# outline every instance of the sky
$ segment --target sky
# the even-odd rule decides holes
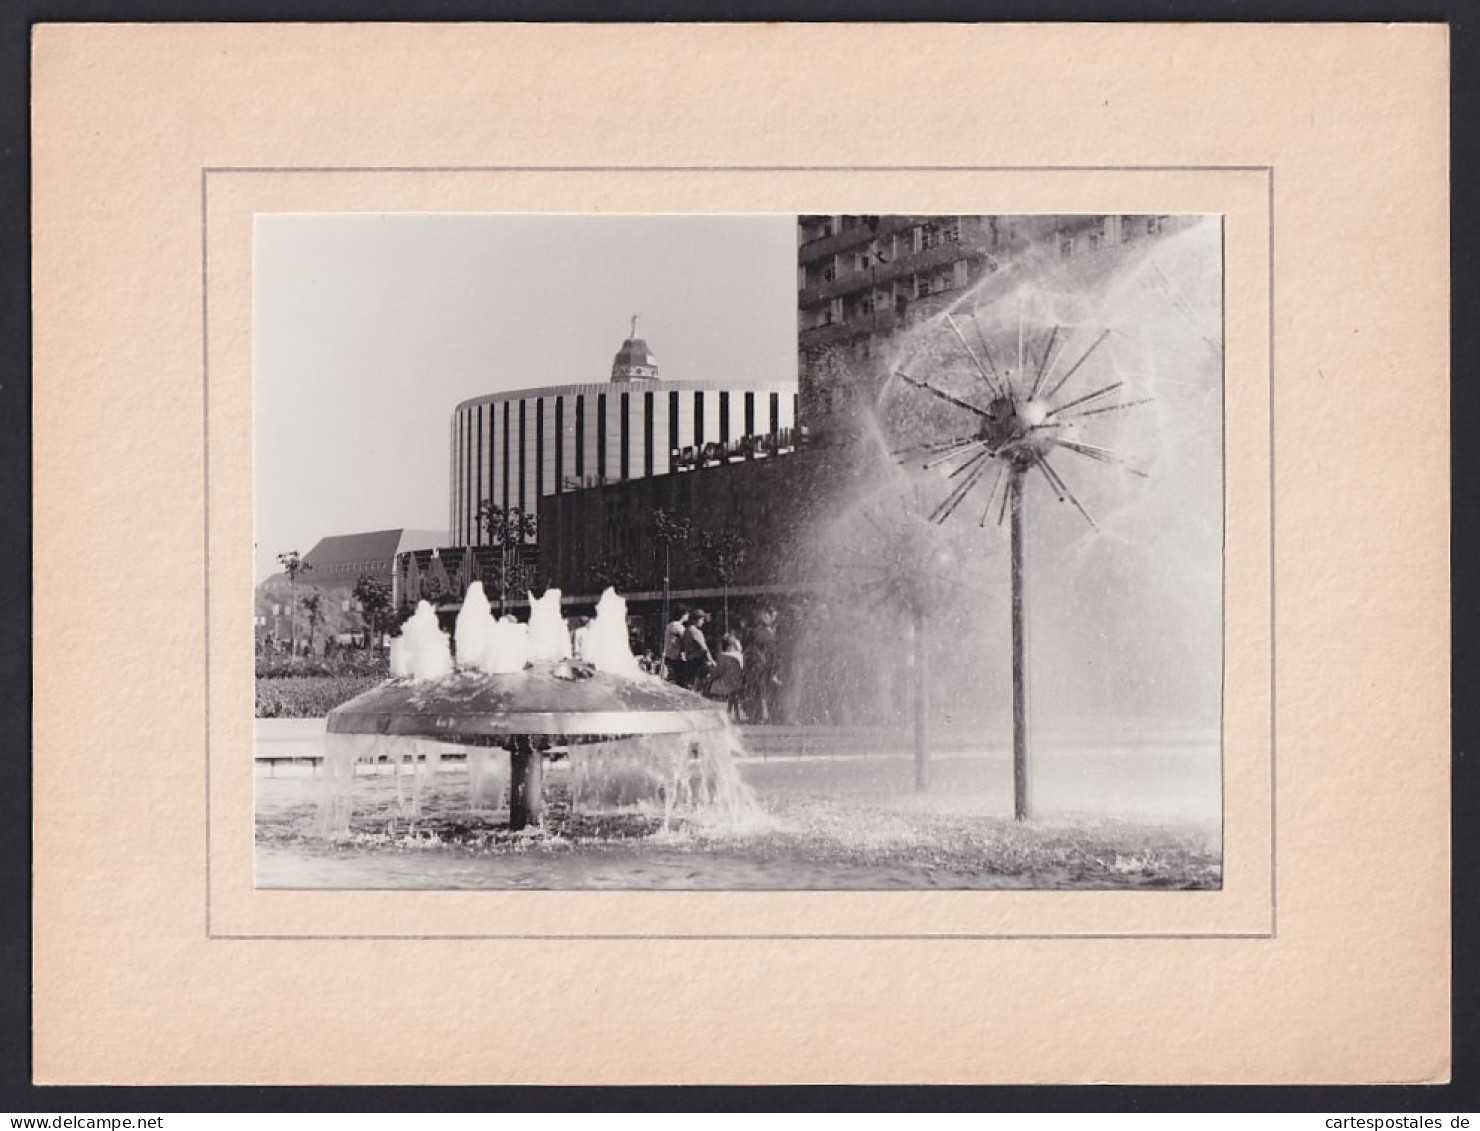
[[[664,377],[741,385],[796,378],[796,221],[789,216],[263,215],[255,223],[256,579],[270,576],[282,551],[308,552],[321,537],[397,527],[446,530],[449,420],[456,404],[471,397],[520,388],[605,381],[634,313]]]

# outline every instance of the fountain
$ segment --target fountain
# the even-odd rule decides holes
[[[1116,252],[1005,268],[898,336],[847,475],[792,550],[799,567],[827,574],[816,592],[781,610],[789,727],[753,731],[755,756],[736,764],[734,738],[720,705],[633,670],[620,599],[609,593],[574,658],[555,591],[537,600],[526,623],[496,618],[474,585],[450,641],[430,608],[420,609],[394,643],[391,680],[331,713],[323,771],[263,778],[258,785],[258,886],[271,889],[804,890],[1205,888],[1221,886],[1222,368],[1217,222]],[[311,791],[329,784],[320,827],[334,839],[349,833],[351,794],[357,802],[354,843],[325,845],[312,828]],[[402,772],[372,778],[360,761],[414,764],[411,826],[406,827]],[[429,771],[448,747],[467,751],[466,778],[448,772],[428,794]],[[1040,597],[1012,601],[1030,572]],[[1037,708],[1028,732],[1028,673]]]
[[[1025,260],[980,284],[935,317],[921,322],[902,343],[874,408],[881,438],[900,465],[934,472],[943,489],[924,521],[943,525],[975,495],[981,506],[975,525],[1008,524],[1014,818],[1034,817],[1029,716],[1029,660],[1027,599],[1029,487],[1068,507],[1096,537],[1108,530],[1094,512],[1102,499],[1110,505],[1110,539],[1126,547],[1125,529],[1137,529],[1164,559],[1180,542],[1170,533],[1219,513],[1214,490],[1206,490],[1195,500],[1203,507],[1159,522],[1151,516],[1133,525],[1126,515],[1141,507],[1142,487],[1101,489],[1082,469],[1107,466],[1143,482],[1159,447],[1175,441],[1174,420],[1192,436],[1214,413],[1191,412],[1184,392],[1199,377],[1221,381],[1221,343],[1215,293],[1206,286],[1216,254],[1217,228],[1205,222],[1187,227],[1180,235],[1080,261]],[[1108,589],[1109,569],[1099,576],[1081,576],[1078,595],[1059,575],[1049,604],[1060,608],[1088,601],[1104,606],[1128,604]],[[1080,663],[1079,643],[1057,655],[1060,670]],[[1158,411],[1157,376],[1174,403],[1164,419]],[[1178,472],[1186,478],[1207,460],[1181,458]],[[1179,280],[1201,282],[1202,298],[1195,302]],[[1160,602],[1183,587],[1180,579],[1156,594]],[[1216,471],[1193,485],[1217,489]],[[1204,608],[1217,608],[1221,595],[1207,591]],[[1036,570],[1053,570],[1052,557],[1041,554]],[[1211,668],[1218,662],[1215,648],[1200,655]],[[1126,597],[1151,591],[1141,580]],[[1204,433],[1204,448],[1222,442]],[[1127,568],[1106,555],[1122,577]],[[1164,499],[1177,493],[1164,487],[1156,488]],[[1136,459],[1117,450],[1123,442]]]
[[[435,743],[468,747],[473,801],[486,800],[490,749],[509,752],[509,827],[517,831],[539,822],[544,808],[544,762],[555,747],[599,743],[593,763],[625,759],[666,763],[665,817],[680,795],[695,796],[689,764],[712,780],[715,754],[706,750],[702,735],[729,730],[723,705],[640,671],[627,642],[625,601],[609,588],[601,599],[589,638],[597,643],[586,661],[571,660],[557,589],[531,601],[531,619],[526,625],[508,617],[494,620],[479,582],[468,590],[456,627],[457,663],[429,605],[423,602],[392,646],[392,679],[329,713],[329,794],[323,824],[328,836],[348,832],[347,789],[353,784],[355,763],[363,753],[381,753],[433,760]]]

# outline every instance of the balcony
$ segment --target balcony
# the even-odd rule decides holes
[[[798,250],[798,261],[802,264],[812,263],[824,258],[852,252],[866,246],[876,238],[884,238],[909,229],[919,222],[917,217],[900,215],[881,216],[877,231],[862,223],[849,229],[803,243]]]
[[[801,289],[798,293],[798,305],[804,309],[812,309],[826,304],[834,298],[866,289],[873,284],[870,270],[845,273],[835,280],[818,283]]]
[[[877,287],[890,286],[896,279],[919,273],[932,271],[964,259],[975,261],[987,258],[987,253],[979,247],[963,242],[948,242],[923,251],[902,254],[892,261],[874,267],[848,273],[833,281],[815,284],[798,291],[798,306],[803,309],[814,309],[838,297]]]
[[[799,346],[803,349],[815,348],[853,339],[864,335],[892,332],[900,322],[894,310],[885,309],[866,314],[860,314],[844,321],[802,330],[799,335]]]

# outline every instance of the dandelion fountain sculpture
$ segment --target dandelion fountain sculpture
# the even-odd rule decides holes
[[[618,745],[645,737],[656,742],[672,767],[671,796],[686,787],[690,761],[702,762],[701,751],[691,750],[691,741],[729,727],[722,707],[696,694],[641,672],[628,647],[624,601],[610,589],[600,600],[586,660],[572,660],[557,589],[532,602],[530,622],[493,618],[479,583],[469,590],[456,626],[457,662],[431,608],[423,603],[392,646],[391,680],[334,709],[328,719],[331,794],[323,822],[327,836],[347,834],[355,763],[376,738],[409,744],[413,757],[442,742],[470,748],[470,767],[476,753],[499,747],[509,754],[509,826],[517,831],[539,822],[544,808],[544,761],[552,747],[586,744]]]
[[[998,526],[1010,516],[1014,816],[1021,821],[1033,815],[1029,757],[1025,603],[1024,500],[1028,477],[1035,471],[1059,502],[1070,502],[1091,528],[1098,529],[1094,519],[1049,458],[1063,452],[1118,466],[1133,475],[1146,478],[1111,449],[1085,439],[1080,430],[1089,419],[1149,404],[1152,397],[1126,397],[1127,382],[1111,369],[1084,393],[1082,373],[1096,372],[1091,362],[1103,362],[1111,328],[1053,324],[1045,334],[1029,325],[1019,295],[1015,336],[997,320],[989,333],[982,330],[981,310],[946,312],[934,327],[936,339],[921,351],[919,362],[929,368],[934,381],[897,369],[892,374],[904,387],[927,394],[944,408],[940,417],[915,418],[911,431],[926,433],[892,450],[902,463],[920,460],[924,469],[947,469],[946,478],[955,481],[927,518],[942,524],[991,476],[978,526],[985,527],[995,511]],[[971,321],[975,343],[963,332],[962,321]],[[1015,355],[1015,368],[997,363]]]

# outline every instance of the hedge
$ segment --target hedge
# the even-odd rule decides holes
[[[384,654],[373,654],[361,649],[342,651],[332,656],[291,657],[272,653],[261,653],[256,656],[256,678],[352,676],[359,677],[372,676],[383,679],[388,677],[388,660]]]
[[[322,718],[334,708],[379,684],[385,677],[381,674],[327,675],[259,678],[256,685],[256,718]]]

